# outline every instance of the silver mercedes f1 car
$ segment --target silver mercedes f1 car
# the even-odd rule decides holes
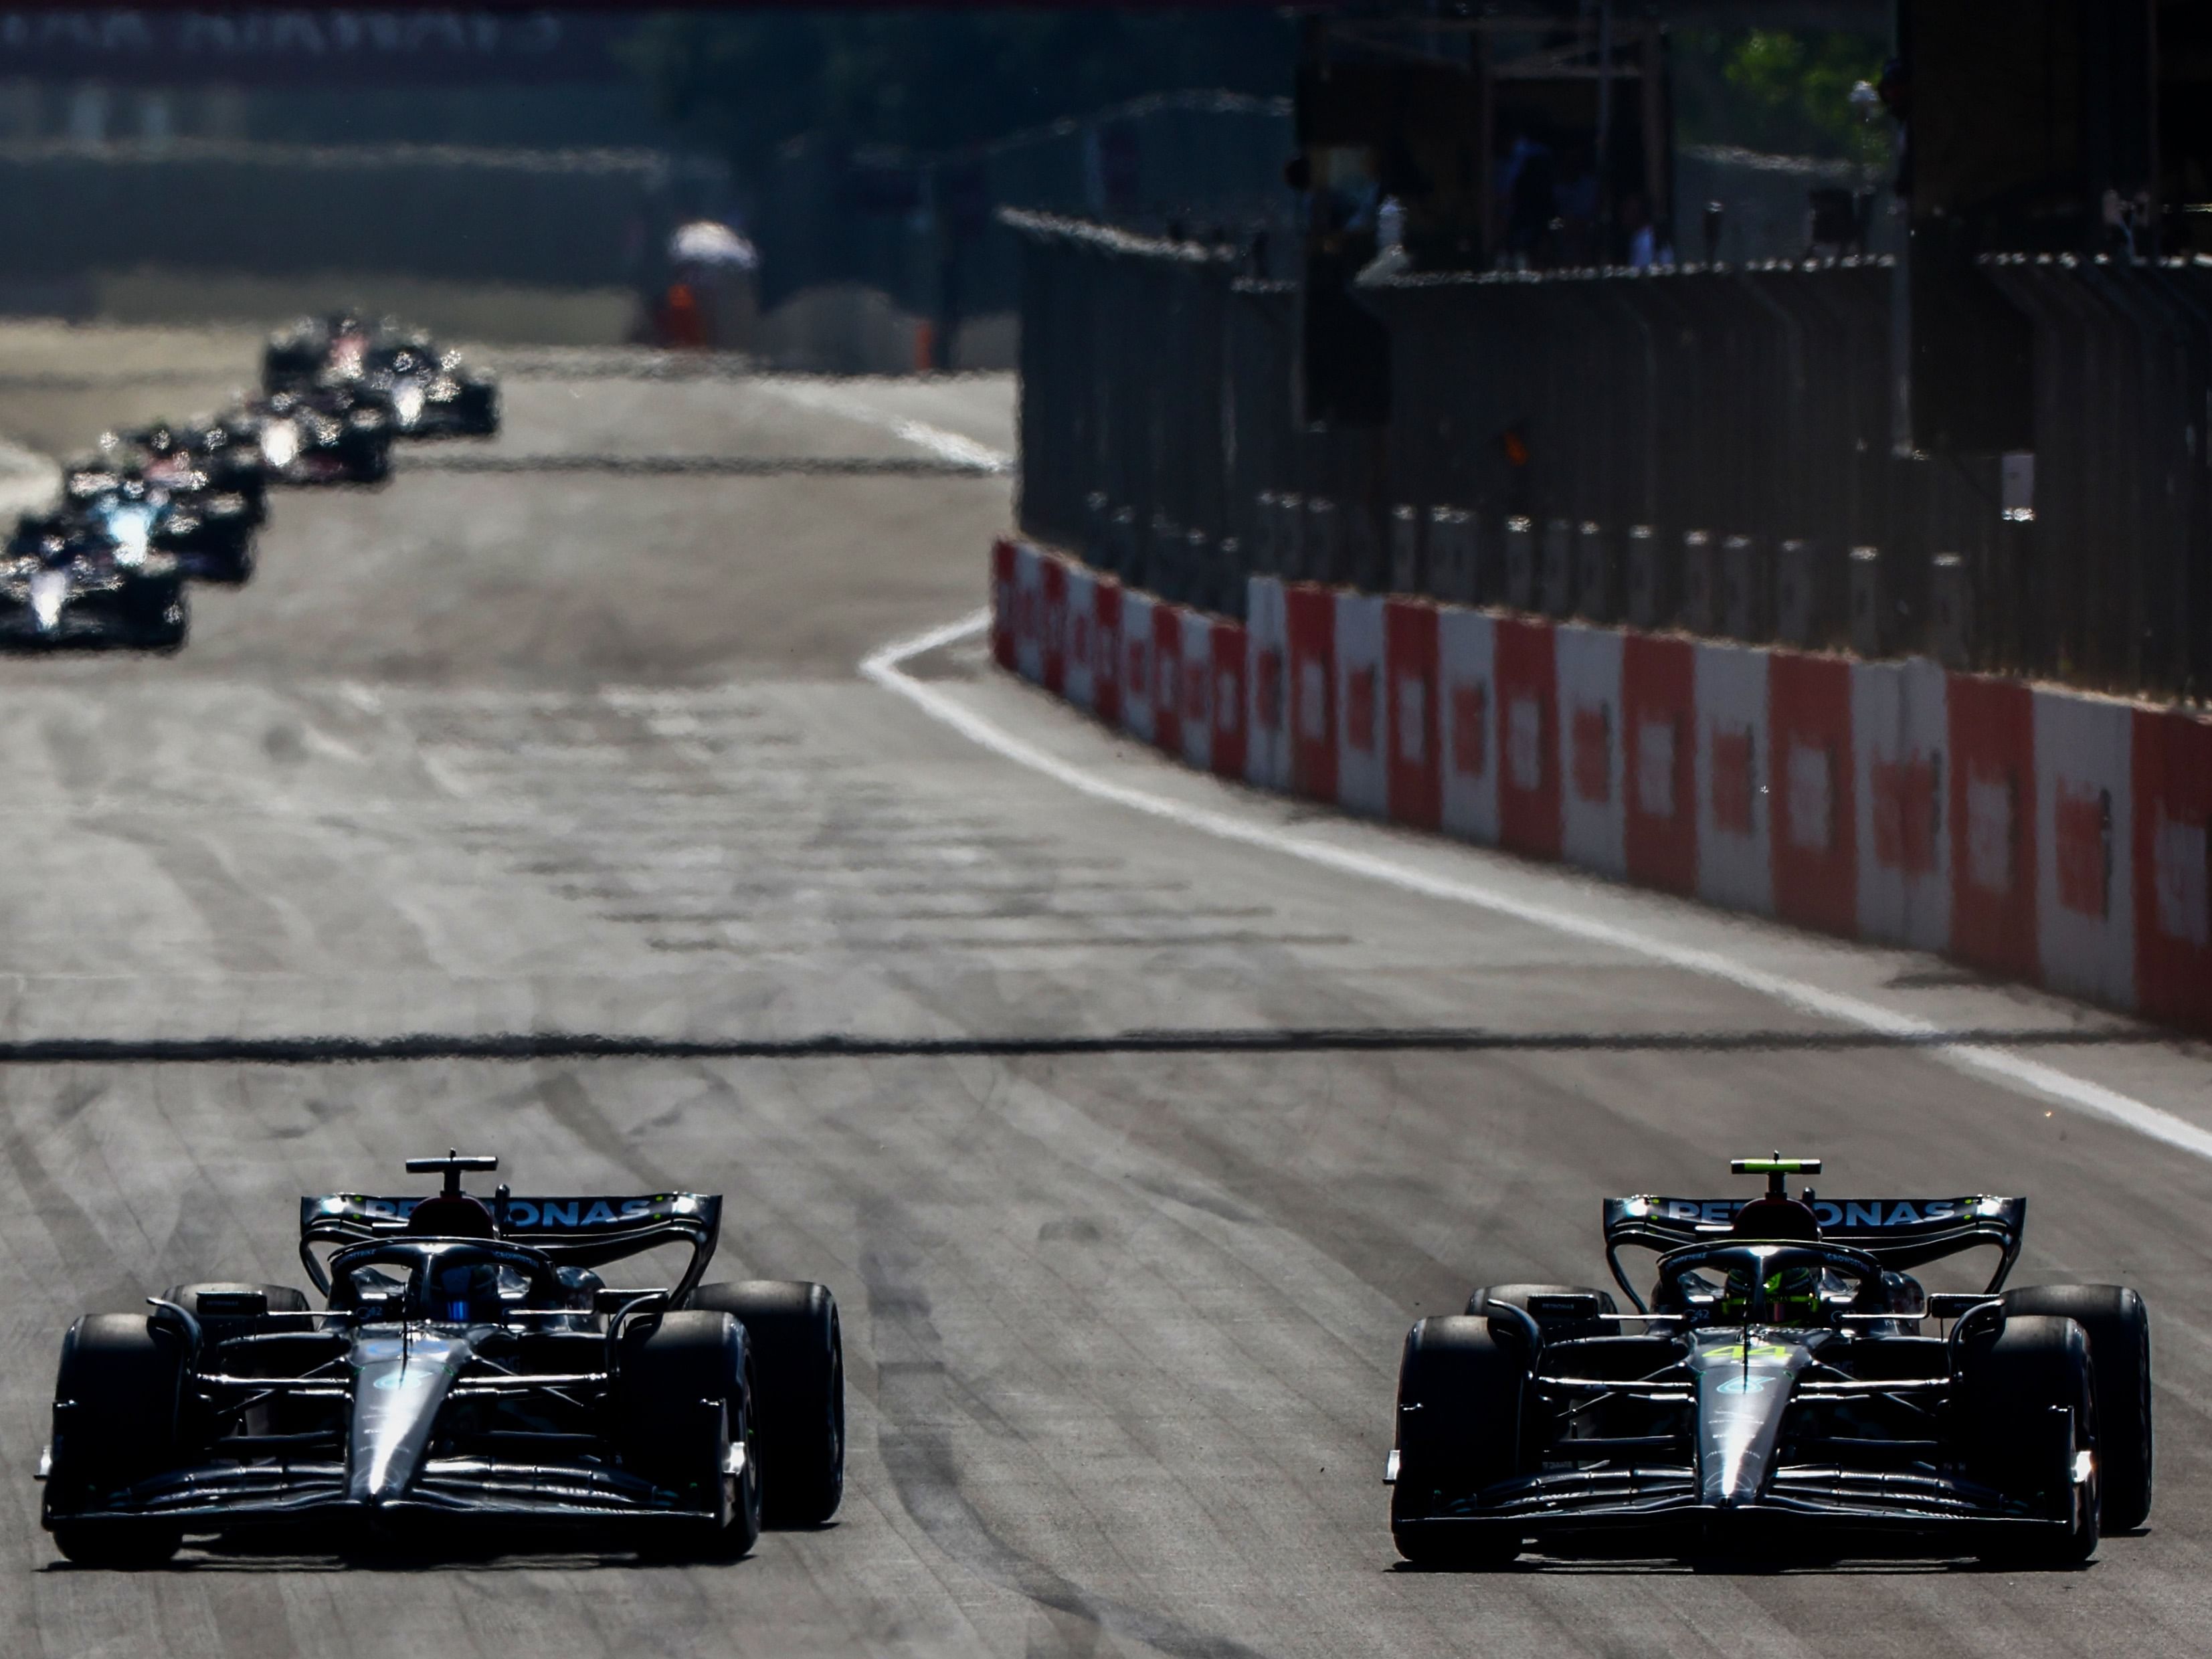
[[[1823,1556],[1967,1555],[2019,1565],[2065,1565],[2088,1559],[2104,1533],[2140,1528],[2152,1507],[2153,1439],[2148,1318],[2141,1296],[2122,1286],[2080,1285],[2003,1290],[2021,1248],[2026,1200],[1996,1196],[1834,1200],[1786,1192],[1786,1177],[1822,1166],[1779,1156],[1732,1165],[1770,1182],[1760,1199],[1612,1198],[1602,1210],[1606,1256],[1632,1311],[1595,1287],[1505,1284],[1475,1290],[1464,1315],[1424,1319],[1403,1347],[1389,1480],[1394,1541],[1411,1563],[1498,1566],[1532,1547],[1547,1553],[1674,1554],[1816,1550]],[[1996,1268],[1981,1291],[1930,1295],[1909,1271],[1977,1248],[1996,1252]],[[1629,1248],[1656,1253],[1651,1284],[1641,1291],[1621,1261]]]
[[[410,1173],[443,1173],[443,1190],[428,1200],[339,1194],[302,1199],[301,1257],[325,1306],[287,1286],[231,1283],[182,1285],[149,1301],[150,1313],[87,1315],[64,1337],[46,1458],[43,1519],[64,1556],[86,1565],[143,1565],[173,1555],[185,1535],[326,1519],[366,1521],[388,1534],[436,1522],[571,1523],[629,1537],[641,1550],[691,1559],[732,1559],[750,1549],[762,1523],[818,1526],[839,1508],[844,1475],[842,1342],[836,1303],[822,1285],[781,1281],[701,1284],[720,1231],[720,1199],[700,1194],[479,1199],[462,1191],[463,1172],[495,1168],[492,1157],[410,1159]],[[690,1252],[676,1283],[664,1287],[611,1288],[598,1269],[670,1244]]]

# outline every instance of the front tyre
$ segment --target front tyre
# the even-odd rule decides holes
[[[85,1565],[125,1567],[155,1565],[176,1553],[182,1535],[177,1528],[134,1519],[75,1519],[72,1512],[98,1511],[127,1487],[178,1465],[180,1453],[183,1382],[187,1360],[181,1342],[138,1314],[84,1316],[65,1334],[54,1391],[52,1466],[46,1488],[44,1518],[64,1557]]]
[[[1503,1565],[1521,1553],[1522,1534],[1512,1522],[1449,1518],[1453,1507],[1516,1473],[1526,1366],[1522,1356],[1493,1340],[1487,1319],[1456,1316],[1426,1318],[1413,1327],[1403,1348],[1396,1410],[1397,1478],[1392,1492],[1390,1521],[1394,1542],[1405,1559],[1419,1565],[1465,1568]]]
[[[645,1551],[666,1558],[732,1560],[751,1550],[759,1533],[763,1489],[753,1402],[753,1377],[745,1333],[738,1322],[718,1311],[672,1311],[624,1339],[614,1398],[624,1465],[672,1495],[690,1515],[648,1523]]]
[[[2136,1291],[2118,1285],[2080,1285],[2029,1287],[2006,1292],[2002,1298],[2008,1317],[2036,1314],[2070,1318],[2081,1326],[2088,1341],[2098,1415],[2098,1457],[2104,1531],[2132,1531],[2146,1523],[2152,1507],[2154,1457],[2149,1321],[2144,1300]]]
[[[845,1412],[841,1323],[834,1296],[825,1286],[810,1282],[762,1280],[706,1285],[692,1294],[692,1308],[730,1314],[744,1328],[757,1386],[757,1424],[764,1510],[769,1524],[786,1528],[817,1527],[830,1522],[841,1505],[844,1475]]]
[[[1994,1337],[1972,1344],[1954,1408],[1954,1430],[1970,1476],[2045,1523],[1994,1526],[1980,1554],[1994,1565],[2058,1567],[2081,1565],[2095,1553],[2100,1535],[2097,1405],[2088,1341],[2081,1327],[2069,1317],[2011,1315]],[[2086,1480],[2075,1473],[2087,1453]]]

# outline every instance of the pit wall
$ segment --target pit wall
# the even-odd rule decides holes
[[[1254,785],[1843,936],[1939,952],[1976,969],[2212,1033],[2212,721],[2179,711],[1943,669],[1923,659],[1875,662],[1575,624],[1253,576],[1245,623],[1160,601],[1058,553],[1006,539],[994,548],[992,648],[1000,665],[1195,767]]]

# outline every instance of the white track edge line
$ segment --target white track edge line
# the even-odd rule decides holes
[[[980,746],[1085,794],[1221,839],[1276,853],[1419,895],[1478,908],[1737,986],[1808,1013],[1889,1037],[1939,1038],[1942,1028],[1929,1021],[1744,963],[1717,951],[1673,943],[1657,936],[1536,903],[1474,881],[1435,875],[1365,852],[1336,846],[1214,810],[1183,803],[1100,777],[1041,749],[963,706],[943,691],[903,672],[907,660],[981,632],[991,620],[988,608],[947,624],[890,643],[864,659],[859,672]],[[1963,1071],[1989,1077],[2207,1159],[2212,1159],[2212,1134],[2172,1113],[2005,1048],[1978,1044],[1930,1044],[1929,1054]]]
[[[904,441],[954,464],[1000,475],[1011,471],[1014,458],[1005,452],[932,423],[878,410],[863,398],[848,394],[832,386],[762,377],[754,383],[799,406],[886,430]]]

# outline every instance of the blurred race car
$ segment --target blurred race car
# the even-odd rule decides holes
[[[442,1174],[442,1190],[428,1198],[332,1194],[301,1200],[301,1257],[325,1306],[289,1286],[218,1282],[171,1288],[144,1313],[85,1316],[65,1335],[55,1393],[42,1517],[64,1556],[86,1565],[143,1565],[173,1554],[185,1534],[349,1521],[421,1534],[438,1521],[572,1523],[677,1558],[731,1559],[751,1548],[762,1522],[814,1527],[836,1513],[844,1486],[842,1339],[835,1297],[821,1285],[788,1281],[701,1284],[718,1237],[721,1199],[697,1193],[561,1197],[470,1196],[461,1176],[497,1166],[494,1157],[449,1155],[407,1161],[410,1174]],[[667,1286],[609,1287],[597,1270],[666,1245],[689,1249],[688,1261]]]
[[[339,387],[277,392],[223,416],[222,427],[254,444],[270,480],[281,484],[378,483],[389,476],[393,423],[389,411],[380,401]]]
[[[0,648],[113,647],[173,652],[185,643],[189,621],[182,575],[173,557],[136,538],[120,541],[92,520],[66,509],[56,514],[24,517],[0,554]]]
[[[1615,1197],[1603,1206],[1606,1255],[1633,1312],[1590,1286],[1507,1285],[1477,1289],[1464,1316],[1423,1319],[1407,1338],[1400,1373],[1390,1526],[1400,1553],[1416,1563],[1468,1566],[1505,1564],[1532,1543],[1549,1553],[1684,1553],[1818,1547],[1822,1554],[1973,1556],[2017,1565],[2063,1565],[2087,1559],[2104,1533],[2140,1527],[2152,1507],[2153,1443],[2148,1321],[2141,1296],[2118,1285],[2002,1287],[2021,1250],[2026,1200],[1993,1196],[1833,1200],[1789,1196],[1784,1180],[1821,1164],[1777,1156],[1732,1166],[1770,1179],[1761,1200]],[[1978,1247],[1996,1249],[1999,1261],[1984,1291],[1930,1295],[1907,1271]],[[1648,1302],[1620,1264],[1627,1247],[1658,1253]]]
[[[149,426],[101,434],[100,448],[102,463],[116,466],[137,465],[154,482],[179,491],[197,479],[195,487],[240,497],[255,527],[265,521],[267,472],[257,445],[230,428],[219,418],[206,416],[185,423],[158,422]]]
[[[228,584],[241,584],[252,574],[254,520],[246,496],[210,488],[204,475],[177,463],[117,465],[121,456],[106,450],[66,471],[64,494],[70,511],[93,522],[121,548],[170,554],[188,577]]]
[[[301,321],[271,337],[264,349],[264,388],[270,392],[317,387],[343,387],[380,400],[390,411],[395,429],[402,436],[491,435],[498,428],[499,404],[497,383],[487,372],[468,367],[459,352],[441,348],[428,335],[402,328],[388,319],[378,323],[343,313]]]

